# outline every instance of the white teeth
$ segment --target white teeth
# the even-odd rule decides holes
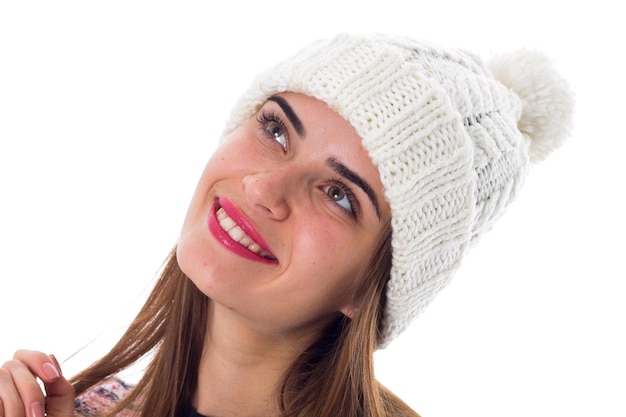
[[[230,218],[229,217],[225,217],[225,213],[223,219],[219,219],[219,222],[223,229],[228,232],[233,229],[236,225],[234,221]]]
[[[267,258],[274,259],[274,257],[266,251],[261,249],[259,245],[247,235],[243,231],[226,213],[223,208],[220,207],[216,213],[218,221],[221,227],[228,233],[231,238],[252,252]]]
[[[245,235],[245,233],[237,226],[236,226],[231,229],[228,233],[231,238],[237,242],[241,241]]]

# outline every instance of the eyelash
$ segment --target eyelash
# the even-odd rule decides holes
[[[286,142],[287,146],[282,149],[286,152],[288,145],[289,139],[285,122],[274,112],[270,110],[264,109],[257,116],[257,121],[262,129],[262,133],[265,138],[273,142],[277,142],[277,139],[268,132],[267,127],[272,123],[276,123],[279,127],[285,136],[287,140]]]

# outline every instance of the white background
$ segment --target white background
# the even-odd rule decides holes
[[[69,375],[103,352],[136,311],[164,257],[174,244],[194,185],[235,101],[256,73],[315,39],[347,31],[393,33],[469,49],[485,57],[524,46],[541,50],[551,55],[578,95],[575,133],[566,146],[533,170],[517,203],[470,254],[454,281],[412,327],[376,357],[379,378],[424,416],[626,416],[626,374],[624,238],[624,156],[625,150],[623,21],[609,1],[569,2],[438,1],[434,2],[297,1],[269,2],[173,2],[3,1],[0,10],[0,362],[11,357],[15,349],[25,347],[57,354]],[[66,358],[95,339],[82,354]]]

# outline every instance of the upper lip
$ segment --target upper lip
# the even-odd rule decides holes
[[[218,205],[223,208],[226,213],[242,230],[246,234],[260,246],[262,250],[268,253],[276,260],[276,257],[267,244],[261,235],[249,219],[247,219],[231,201],[224,197],[218,197],[217,200]]]

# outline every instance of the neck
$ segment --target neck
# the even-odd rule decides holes
[[[286,371],[300,354],[310,345],[319,333],[312,335],[274,333],[258,330],[243,318],[230,310],[212,301],[209,313],[207,331],[199,372],[197,389],[193,404],[200,414],[218,417],[264,417],[278,415],[278,396]]]

